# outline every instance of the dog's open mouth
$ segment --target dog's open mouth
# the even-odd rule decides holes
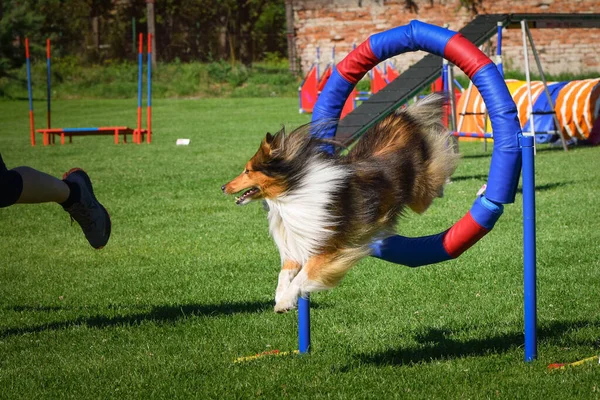
[[[237,197],[236,198],[236,204],[239,205],[244,205],[250,202],[251,201],[253,196],[259,192],[259,189],[256,187],[252,187],[244,192],[241,196]]]

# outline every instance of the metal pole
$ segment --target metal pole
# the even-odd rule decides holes
[[[448,65],[447,76],[449,96],[450,105],[450,120],[452,127],[451,131],[457,130],[456,102],[456,99],[454,91],[454,82],[453,65],[449,63]],[[455,153],[459,153],[459,142],[457,137],[452,137],[452,145]]]
[[[30,132],[30,137],[31,145],[35,147],[34,117],[33,105],[32,98],[31,72],[30,57],[29,46],[29,42],[28,38],[25,38],[26,63],[27,75],[27,81],[29,104],[29,110]]]
[[[316,59],[317,77],[317,81],[321,80],[320,79],[320,48],[318,45],[316,48]]]
[[[532,136],[522,136],[522,174],[524,245],[524,321],[525,353],[524,357],[526,362],[533,361],[537,356],[537,320],[536,297],[536,236],[535,213],[535,189],[534,146],[535,138]]]
[[[308,297],[304,297],[300,296],[298,300],[298,335],[299,351],[301,354],[310,352],[310,302]]]
[[[546,94],[549,103],[552,108],[553,112],[553,117],[556,128],[562,143],[562,146],[565,151],[568,151],[568,146],[567,146],[561,131],[562,131],[560,124],[556,115],[555,108],[552,98],[547,86],[547,81],[545,77],[541,63],[529,28],[525,26],[527,35],[531,46],[533,55],[544,86],[544,90]]]
[[[523,48],[524,61],[527,86],[528,104],[528,108],[530,123],[530,135],[535,137],[535,131],[533,109],[533,103],[531,89],[531,85],[529,65],[528,54],[527,42],[526,31],[526,20],[522,20],[521,23],[522,32]],[[535,153],[535,139],[533,143]]]
[[[455,110],[456,103],[456,99],[454,91],[454,84],[453,65],[448,63],[448,72],[447,70],[448,76],[447,75],[448,83],[448,87],[451,111],[450,114],[452,126],[452,130],[456,130],[457,126],[456,109]]]

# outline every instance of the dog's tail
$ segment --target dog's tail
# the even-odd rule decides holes
[[[400,109],[377,124],[365,133],[348,155],[351,161],[358,162],[375,158],[389,165],[397,165],[396,168],[402,168],[399,163],[410,161],[414,168],[418,169],[413,187],[412,203],[408,205],[415,211],[421,213],[430,205],[434,198],[442,195],[444,186],[457,167],[459,156],[455,153],[450,145],[448,132],[442,123],[442,119],[447,101],[447,97],[443,94],[435,93],[427,96],[407,107]]]

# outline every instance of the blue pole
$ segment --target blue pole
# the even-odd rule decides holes
[[[445,59],[442,62],[442,91],[446,92],[447,90],[447,86],[446,81],[448,74],[448,64]]]
[[[152,34],[148,33],[147,56],[147,143],[151,143],[152,125],[151,127],[152,107],[151,99],[152,91],[152,54]]]
[[[143,56],[141,52],[138,56],[138,107],[142,108],[142,96],[143,76]]]
[[[47,128],[51,128],[51,66],[50,45],[50,39],[47,39]]]
[[[305,298],[301,296],[298,300],[298,319],[299,351],[301,354],[308,353],[310,349],[310,304],[309,297]]]
[[[498,22],[497,25],[497,43],[496,62],[497,68],[501,76],[504,77],[503,67],[502,60],[502,28],[503,30],[502,22]]]
[[[142,95],[143,65],[142,67],[143,60],[143,56],[142,52],[143,48],[143,35],[141,32],[139,35],[138,62],[138,101],[137,124],[137,129],[134,135],[133,143],[141,144],[141,135],[142,101]]]
[[[448,62],[445,58],[443,61],[442,74],[442,88],[443,92],[448,93],[449,93],[448,76],[448,66],[449,68]]]
[[[533,361],[537,356],[537,327],[536,304],[536,239],[535,216],[535,197],[534,140],[534,136],[522,136],[522,182],[523,204],[524,240],[524,314],[525,362]]]
[[[27,81],[29,108],[30,132],[30,137],[31,145],[35,147],[35,136],[34,119],[34,115],[32,97],[31,73],[31,69],[29,47],[29,42],[28,38],[25,38],[26,61]]]

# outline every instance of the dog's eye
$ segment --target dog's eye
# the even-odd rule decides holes
[[[244,173],[247,174],[249,174],[250,170],[249,172],[249,169],[245,169]]]

